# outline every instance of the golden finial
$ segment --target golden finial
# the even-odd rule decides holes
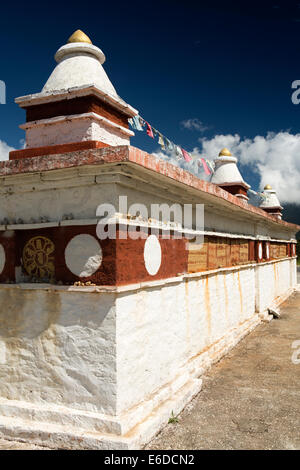
[[[272,188],[268,183],[264,188],[264,190],[271,190]]]
[[[80,42],[92,44],[91,40],[90,39],[84,32],[79,29],[78,29],[71,35],[67,42],[70,43],[76,43]]]
[[[231,152],[226,148],[224,148],[220,151],[219,156],[232,156]]]

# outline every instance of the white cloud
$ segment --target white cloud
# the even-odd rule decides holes
[[[9,146],[6,142],[0,140],[0,161],[7,160],[8,160],[9,156],[9,152],[15,150],[14,148]]]
[[[191,118],[193,119],[189,119],[182,121],[180,123],[183,128],[190,130],[194,130],[198,131],[202,133],[209,129],[210,129],[210,127],[203,124],[203,122],[196,118]]]
[[[212,160],[216,158],[223,147],[227,147],[238,159],[238,163],[241,173],[245,175],[247,167],[256,173],[258,177],[258,189],[261,191],[266,184],[270,184],[277,192],[279,199],[282,203],[300,203],[300,134],[292,134],[287,131],[278,133],[268,132],[266,136],[257,136],[252,139],[246,138],[241,138],[238,134],[216,135],[213,139],[199,138],[202,148],[195,147],[191,153],[196,159],[201,156]],[[165,152],[157,151],[156,155],[193,173],[205,180],[209,179],[202,170],[198,168],[197,161],[195,161],[190,164],[186,162],[181,158],[179,160],[172,154]]]
[[[232,153],[239,159],[241,173],[248,165],[252,170],[258,173],[260,191],[268,182],[276,190],[281,202],[300,203],[300,134],[292,134],[288,132],[281,132],[277,133],[269,132],[266,136],[257,136],[252,139],[247,138],[243,139],[237,134],[233,135],[217,135],[212,139],[198,139],[201,141],[203,154],[208,158],[215,158],[223,147],[228,147]]]

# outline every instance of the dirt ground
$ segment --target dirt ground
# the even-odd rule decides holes
[[[146,448],[153,449],[300,449],[300,364],[293,363],[292,354],[297,359],[296,349],[299,349],[298,357],[300,361],[300,292],[293,294],[281,307],[281,318],[261,325],[245,338],[224,358],[211,368],[204,379],[202,390],[178,417],[178,422],[167,425],[163,430]],[[292,342],[299,340],[299,347],[292,349]]]
[[[293,353],[297,360],[296,349],[292,348],[293,341],[300,340],[300,292],[296,292],[281,306],[281,318],[262,324],[244,339],[224,358],[217,364],[212,367],[204,378],[202,390],[178,417],[178,422],[168,424],[152,442],[147,445],[146,449],[294,449],[300,450],[300,364],[293,363],[292,358]],[[0,449],[34,449],[42,449],[36,446],[0,439]],[[298,357],[300,362],[300,350]]]

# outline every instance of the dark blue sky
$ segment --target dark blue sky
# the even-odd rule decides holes
[[[53,56],[57,49],[66,42],[73,31],[80,27],[107,56],[105,69],[120,96],[140,111],[141,115],[172,140],[190,151],[196,144],[200,135],[210,138],[217,134],[237,133],[242,137],[252,137],[272,131],[289,130],[293,133],[299,133],[300,106],[291,103],[291,82],[300,78],[300,1],[251,1],[245,8],[244,2],[184,1],[153,1],[107,2],[85,0],[68,2],[1,2],[0,32],[1,50],[0,79],[5,81],[7,86],[7,105],[0,105],[1,132],[0,139],[17,148],[25,134],[17,126],[25,119],[24,112],[14,104],[14,97],[40,91],[55,65]],[[179,122],[196,117],[210,128],[202,134],[182,129]],[[157,148],[144,133],[132,139],[132,145],[151,151]]]

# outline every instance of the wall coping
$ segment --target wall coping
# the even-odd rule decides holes
[[[296,232],[300,230],[299,225],[280,220],[261,209],[246,203],[236,196],[234,196],[218,186],[212,183],[203,180],[183,169],[134,147],[130,146],[118,146],[76,151],[62,154],[50,155],[44,155],[35,157],[18,159],[0,162],[0,177],[8,177],[12,175],[16,175],[49,171],[78,167],[107,164],[117,164],[122,163],[129,164],[133,167],[139,166],[148,172],[150,170],[154,175],[164,179],[185,185],[199,192],[199,194],[204,193],[213,199],[216,204],[219,202],[229,206],[239,211],[270,223]]]

